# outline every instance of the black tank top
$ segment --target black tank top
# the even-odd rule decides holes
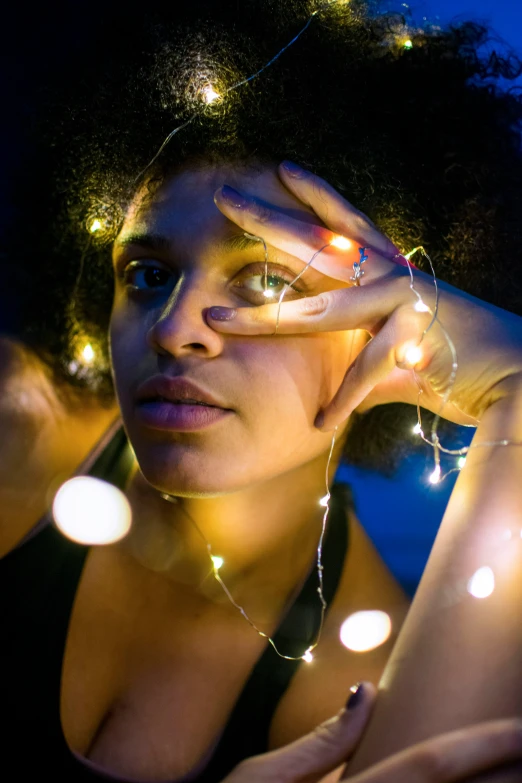
[[[2,647],[0,677],[0,711],[3,716],[0,749],[3,770],[11,770],[10,779],[30,783],[45,779],[58,783],[86,783],[103,779],[122,780],[89,767],[69,750],[62,732],[60,717],[60,690],[62,666],[70,616],[88,549],[65,538],[49,520],[43,520],[20,545],[0,561],[0,619],[2,627]],[[278,704],[301,662],[282,660],[269,644],[254,666],[218,742],[196,769],[180,780],[201,783],[218,783],[243,759],[267,751],[269,726]],[[311,564],[310,573],[302,589],[273,637],[278,649],[289,655],[299,656],[315,638],[320,618],[316,571]],[[350,490],[344,485],[334,485],[329,522],[323,547],[324,593],[328,605],[332,602],[341,576],[348,543],[346,507],[351,505]],[[121,428],[109,441],[88,473],[123,488],[133,458]]]

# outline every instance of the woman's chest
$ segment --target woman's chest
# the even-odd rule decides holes
[[[85,570],[69,625],[61,682],[61,720],[65,738],[72,749],[112,773],[142,780],[172,780],[191,772],[209,759],[266,644],[232,607],[212,607],[188,594],[186,590],[169,588],[168,596],[158,593],[156,584],[123,585],[116,576],[102,579],[90,562]],[[249,712],[256,704],[246,704],[250,728],[257,725]],[[274,710],[281,694],[274,693]],[[240,732],[249,729],[238,722]],[[268,683],[257,682],[257,690]]]

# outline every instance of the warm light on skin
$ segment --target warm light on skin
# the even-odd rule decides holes
[[[405,354],[405,362],[413,366],[421,360],[422,356],[422,351],[419,346],[413,346],[408,348]]]
[[[476,598],[482,599],[490,596],[493,592],[495,588],[495,581],[494,574],[491,568],[487,566],[485,566],[478,569],[469,580],[467,588],[469,593]]]
[[[342,644],[350,650],[356,652],[364,652],[372,650],[385,643],[391,634],[392,626],[391,619],[387,613],[379,610],[371,610],[369,611],[360,611],[351,615],[343,622],[340,632],[340,637]]]
[[[214,102],[220,98],[220,94],[215,91],[212,85],[207,85],[202,91],[204,101],[208,104],[210,104]]]
[[[429,308],[423,301],[419,300],[418,300],[414,306],[414,309],[418,312],[429,312]]]
[[[91,545],[111,544],[123,538],[130,529],[132,516],[130,506],[126,497],[119,489],[105,481],[88,476],[80,476],[69,480],[62,485],[55,496],[52,510],[56,525],[65,536],[79,543]]]
[[[334,237],[330,243],[330,245],[337,248],[343,250],[348,250],[351,246],[351,242],[345,237],[341,235]]]
[[[84,361],[87,363],[91,363],[94,359],[95,354],[91,344],[87,344],[84,348],[82,352],[82,356]]]
[[[95,233],[96,232],[102,228],[102,224],[100,220],[99,219],[95,219],[91,224],[89,228],[89,229],[91,233]]]
[[[218,570],[223,566],[224,562],[223,558],[219,556],[212,556],[212,560],[214,568],[214,570]]]
[[[313,658],[313,656],[310,650],[308,650],[303,654],[302,658],[305,662],[309,663],[312,662]]]

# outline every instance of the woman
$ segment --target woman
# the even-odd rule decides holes
[[[75,145],[63,117],[53,145],[65,166],[49,161],[58,183],[50,203],[61,240],[55,258],[77,249],[81,262],[74,284],[74,302],[90,301],[90,287],[111,248],[114,257],[115,291],[110,330],[114,378],[127,434],[139,463],[125,486],[135,514],[132,534],[117,546],[86,549],[62,542],[48,525],[5,558],[2,569],[6,592],[27,597],[13,603],[10,672],[27,663],[21,682],[27,696],[8,688],[4,703],[13,705],[9,746],[38,746],[37,765],[69,779],[101,775],[137,780],[166,780],[190,775],[219,781],[244,757],[294,741],[341,707],[354,679],[378,680],[388,651],[385,646],[363,658],[343,651],[338,641],[339,621],[360,608],[381,608],[400,626],[405,600],[350,514],[349,547],[341,502],[334,496],[330,526],[324,545],[324,590],[331,604],[312,666],[300,661],[318,641],[322,610],[312,570],[322,515],[325,470],[332,474],[349,431],[339,425],[337,448],[329,464],[331,436],[313,424],[335,395],[349,364],[360,354],[373,331],[384,336],[369,345],[373,353],[391,331],[383,326],[392,310],[406,303],[403,269],[389,260],[420,230],[416,202],[393,213],[388,199],[407,153],[396,161],[384,130],[367,140],[368,117],[351,123],[350,160],[343,159],[343,177],[371,201],[369,153],[383,182],[374,201],[374,216],[405,237],[396,247],[327,188],[327,202],[299,189],[301,178],[276,167],[279,147],[302,149],[300,159],[316,152],[324,168],[344,144],[339,131],[348,114],[330,110],[330,122],[317,131],[302,92],[310,60],[324,58],[314,95],[338,90],[339,68],[357,68],[377,85],[410,74],[410,100],[420,72],[425,75],[454,53],[455,69],[441,91],[458,90],[477,114],[488,104],[490,93],[468,90],[464,66],[468,51],[456,35],[422,41],[432,57],[406,66],[388,29],[343,6],[323,9],[304,51],[295,46],[283,74],[268,70],[242,106],[219,101],[219,79],[245,64],[253,46],[259,58],[275,35],[273,20],[248,8],[216,9],[226,31],[203,23],[193,8],[184,10],[174,39],[153,28],[154,63],[137,54],[125,29],[121,41],[135,60],[136,83],[124,54],[113,63],[112,83],[96,94],[91,110],[72,111]],[[432,207],[430,228],[444,226],[442,246],[461,229],[482,225],[501,184],[508,202],[503,214],[487,223],[500,248],[517,200],[509,186],[519,163],[511,121],[516,105],[498,96],[491,122],[505,144],[486,144],[486,128],[472,152],[485,154],[483,200],[469,204],[474,187],[466,177],[457,190],[450,169],[438,181],[461,207],[458,223],[444,210]],[[212,320],[212,309],[261,304],[287,284],[296,300],[332,291],[352,298],[354,319],[303,337],[274,337],[273,310],[268,337],[222,336],[243,322]],[[517,754],[517,723],[488,726],[429,745],[449,762],[436,780],[455,780]],[[519,323],[509,341],[501,328],[510,317],[476,303],[469,312],[494,330],[493,348],[475,361],[494,370],[467,411],[450,408],[450,418],[469,423],[497,400],[490,391],[497,379],[516,376],[520,356]],[[328,248],[301,278],[303,223],[329,244],[336,231],[370,250],[360,291],[351,287],[353,256]],[[180,107],[198,116],[154,162],[150,141]],[[365,774],[368,783],[393,774],[404,780],[426,756],[426,745]],[[299,237],[265,259],[262,239],[277,248],[281,238],[270,226],[274,206],[278,215],[297,220]],[[326,773],[346,759],[352,739],[342,732],[334,755],[317,767],[290,765],[295,779]],[[238,230],[238,190],[262,206],[256,232]],[[280,755],[237,769],[231,776],[290,775]],[[368,323],[354,304],[384,278],[390,289]],[[409,371],[407,383],[384,384],[367,402],[413,401]],[[225,561],[219,574],[236,602],[266,636],[257,635],[218,582],[211,552]],[[461,360],[465,380],[461,393],[467,400],[474,354],[466,343]],[[404,172],[405,192],[414,193],[428,173]],[[501,736],[506,744],[471,752],[469,743]],[[468,300],[455,291],[447,313],[454,331],[453,315]],[[33,648],[18,630],[39,644],[41,666],[30,665]],[[445,343],[433,346],[443,358],[440,383],[445,382]],[[33,700],[34,725],[19,706]],[[359,386],[360,399],[348,400],[349,412],[369,395]],[[274,5],[284,30],[288,8]],[[450,764],[464,748],[469,752],[461,766]],[[427,408],[440,399],[426,387]],[[432,309],[431,292],[422,279],[423,295]],[[364,59],[356,42],[365,39],[369,51]],[[511,386],[502,384],[500,400],[511,396]],[[417,343],[421,317],[416,313],[413,334]],[[183,20],[189,26],[185,43],[179,38]],[[399,350],[412,333],[405,328],[398,343]],[[40,642],[41,623],[48,629],[48,641]],[[227,36],[238,50],[233,64]],[[379,372],[392,368],[372,359]],[[23,236],[15,249],[23,257]]]

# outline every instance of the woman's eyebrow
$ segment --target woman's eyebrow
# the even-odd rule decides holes
[[[244,251],[259,247],[260,243],[262,245],[261,240],[252,237],[243,233],[230,236],[218,242],[217,247],[220,251],[225,252]]]
[[[146,233],[137,233],[135,234],[130,234],[118,238],[114,244],[118,247],[125,247],[133,245],[138,245],[144,248],[160,252],[163,251],[167,251],[171,245],[171,241],[166,237],[158,234]]]

